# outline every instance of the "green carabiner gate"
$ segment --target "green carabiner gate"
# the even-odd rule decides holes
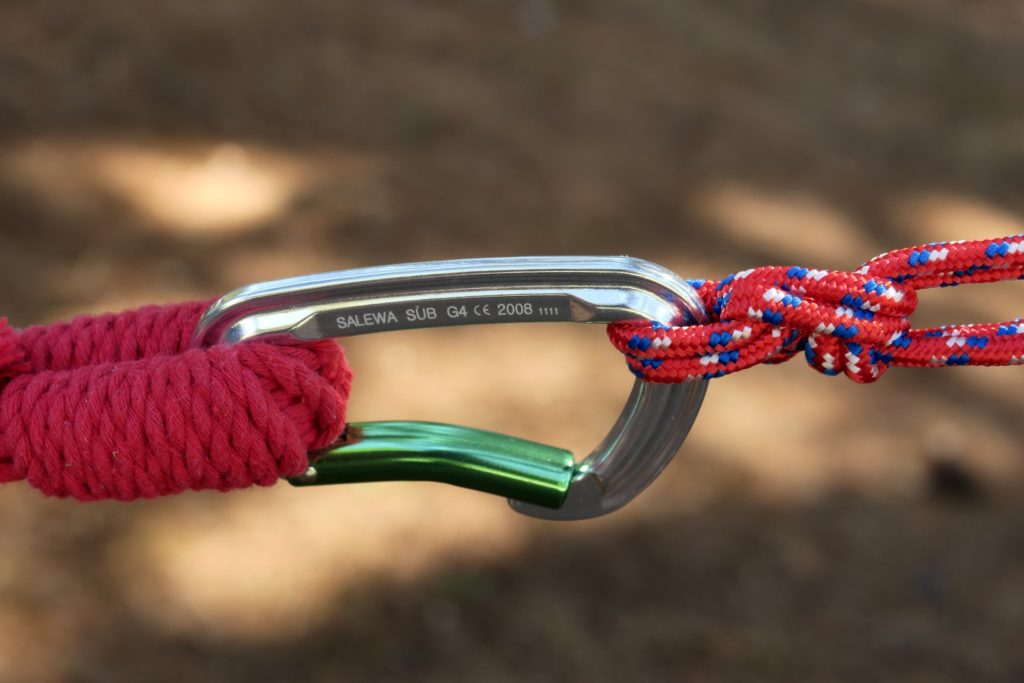
[[[351,423],[339,443],[317,454],[305,475],[288,480],[297,485],[369,482],[384,480],[427,480],[448,483],[547,507],[558,508],[563,504],[575,472],[573,453],[566,450],[497,433],[448,424],[401,421]]]

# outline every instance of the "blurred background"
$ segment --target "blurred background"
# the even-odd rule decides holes
[[[213,296],[249,282],[326,270],[434,258],[537,254],[629,254],[658,261],[688,277],[713,277],[764,263],[851,268],[882,251],[927,241],[1020,233],[1024,204],[1024,6],[1013,0],[690,0],[464,0],[438,3],[238,0],[8,0],[0,5],[0,307],[18,326],[142,304]],[[1007,681],[1024,679],[1024,519],[1020,369],[894,370],[872,387],[822,377],[796,362],[716,381],[685,450],[649,492],[620,514],[593,522],[557,525],[516,517],[500,499],[432,483],[195,494],[136,504],[89,504],[47,500],[20,483],[0,489],[0,681],[181,681],[372,680]],[[350,415],[359,419],[410,418],[460,422],[588,451],[614,420],[632,379],[598,327],[514,326],[426,331],[354,339],[346,344],[357,375]],[[1003,320],[1021,315],[1019,284],[927,292],[915,324]]]

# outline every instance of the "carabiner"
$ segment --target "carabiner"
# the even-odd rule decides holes
[[[293,278],[245,287],[223,297],[206,312],[195,333],[193,344],[235,343],[258,338],[266,341],[315,340],[397,330],[496,323],[549,322],[609,323],[628,319],[645,319],[670,325],[706,322],[705,308],[695,290],[671,271],[647,261],[626,257],[524,257],[438,261],[359,269]],[[536,517],[564,520],[598,517],[624,506],[655,480],[685,441],[706,392],[706,381],[674,385],[649,384],[637,380],[622,412],[609,434],[589,456],[577,464],[569,452],[507,436],[457,426],[406,422],[352,423],[338,445],[312,455],[308,473],[290,481],[297,485],[390,480],[435,480],[504,495],[516,511]]]

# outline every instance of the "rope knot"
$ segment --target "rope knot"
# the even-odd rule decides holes
[[[676,382],[691,379],[712,379],[762,363],[780,364],[803,352],[808,363],[821,373],[832,376],[842,374],[861,384],[878,380],[893,360],[893,349],[909,343],[910,319],[918,303],[917,291],[897,278],[873,275],[863,268],[856,273],[792,267],[769,266],[746,270],[717,281],[692,281],[708,310],[710,322],[701,326],[671,327],[658,323],[620,322],[609,327],[610,338],[627,356],[629,366],[638,377],[654,381]]]
[[[24,480],[49,495],[87,500],[106,499],[129,500],[175,494],[190,489],[228,490],[255,485],[271,485],[283,476],[293,476],[307,469],[309,451],[327,447],[343,429],[351,376],[340,347],[332,341],[295,345],[252,343],[191,349],[190,338],[207,303],[194,302],[77,319],[70,322],[26,329],[18,335],[3,323],[0,328],[0,390],[0,481]]]
[[[743,322],[741,339],[726,340],[725,346],[736,355],[740,348],[760,343],[764,348],[757,362],[777,363],[786,361],[802,350],[810,366],[827,375],[843,374],[861,384],[877,380],[892,361],[891,345],[902,343],[901,339],[910,328],[910,317],[919,301],[915,289],[897,282],[860,272],[854,273],[793,267],[762,267],[741,272],[700,289],[714,320],[732,327]],[[750,336],[746,335],[746,325],[750,325]]]
[[[718,377],[762,363],[780,363],[802,351],[810,365],[826,375],[844,374],[858,383],[875,382],[888,367],[998,366],[1024,364],[1024,320],[912,329],[909,318],[917,306],[919,290],[968,284],[1024,279],[1024,234],[995,239],[941,242],[890,251],[871,260],[854,273],[795,267],[763,267],[737,273],[719,281],[690,281],[705,301],[711,321],[706,324],[674,327],[643,321],[621,321],[608,326],[609,339],[625,354],[631,371],[646,381],[673,383]]]

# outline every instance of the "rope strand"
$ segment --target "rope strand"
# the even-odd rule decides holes
[[[853,273],[793,267],[761,267],[733,274],[720,281],[691,281],[705,303],[712,321],[705,325],[669,326],[657,322],[631,321],[610,324],[607,332],[612,343],[626,355],[629,368],[639,377],[650,382],[673,383],[720,377],[762,363],[783,363],[801,352],[812,367],[826,375],[844,374],[859,384],[876,381],[889,366],[924,367],[975,365],[998,366],[1021,364],[1024,353],[1024,321],[1018,319],[1004,323],[957,325],[912,330],[909,318],[918,304],[917,290],[1024,278],[1024,235],[991,240],[944,242],[897,250],[876,257]]]

